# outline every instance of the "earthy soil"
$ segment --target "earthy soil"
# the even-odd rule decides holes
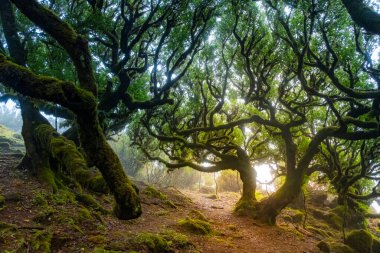
[[[286,222],[280,218],[277,226],[271,227],[258,224],[248,217],[239,217],[233,214],[234,205],[238,199],[239,195],[235,193],[223,193],[213,199],[211,195],[190,191],[181,191],[174,189],[160,189],[178,208],[170,207],[167,202],[144,193],[146,186],[142,182],[137,182],[140,189],[143,205],[143,214],[139,219],[128,221],[120,221],[110,214],[105,215],[86,207],[62,193],[52,194],[48,188],[24,171],[15,170],[19,157],[4,155],[0,155],[0,194],[6,198],[5,207],[0,212],[0,252],[44,252],[36,249],[33,240],[43,232],[50,233],[50,252],[111,252],[105,250],[113,250],[119,252],[129,252],[133,250],[140,252],[155,252],[151,249],[141,244],[137,246],[130,242],[130,238],[144,232],[158,233],[169,230],[186,235],[193,246],[174,250],[174,252],[246,252],[269,253],[280,252],[285,253],[312,252],[318,240],[317,236],[302,230],[301,225]],[[205,215],[210,222],[214,233],[210,235],[197,235],[179,225],[178,221],[188,216],[193,210],[197,210]],[[111,210],[113,201],[111,196],[105,195],[95,197],[106,209]]]

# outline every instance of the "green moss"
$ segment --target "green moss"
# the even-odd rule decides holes
[[[40,192],[38,192],[35,196],[32,202],[33,205],[36,206],[47,206],[48,204],[48,203],[46,199],[46,195]]]
[[[179,220],[179,225],[185,228],[191,232],[196,234],[207,235],[211,235],[213,231],[211,227],[210,223],[207,222],[199,219],[186,218],[184,219]]]
[[[140,233],[135,239],[135,241],[139,244],[141,244],[147,246],[149,250],[153,251],[154,252],[166,252],[169,250],[169,246],[167,241],[163,239],[160,235],[149,233]]]
[[[57,133],[54,128],[49,125],[45,124],[41,124],[35,128],[34,133],[34,137],[41,147],[46,147],[48,152],[51,157],[59,161],[63,164],[64,168],[82,185],[87,185],[90,178],[89,170],[85,159],[78,149],[73,141],[69,140],[62,136]]]
[[[241,198],[237,203],[235,207],[234,212],[239,215],[251,215],[253,214],[255,210],[255,206],[256,202],[252,199]]]
[[[57,192],[58,191],[58,187],[56,181],[54,172],[52,171],[48,165],[47,165],[40,167],[38,171],[38,178],[43,182],[52,187],[53,192]]]
[[[148,186],[144,191],[144,195],[145,194],[154,198],[160,199],[160,200],[164,201],[165,204],[170,207],[176,209],[177,207],[173,202],[169,200],[167,196],[158,190],[156,189],[152,186]]]
[[[91,191],[99,193],[109,193],[109,189],[107,184],[103,177],[100,175],[98,175],[91,178],[88,183],[88,187]]]
[[[191,218],[202,220],[207,222],[209,221],[204,214],[197,210],[191,210],[188,216]]]
[[[316,246],[324,253],[330,253],[331,251],[330,245],[325,241],[320,241]]]
[[[332,227],[332,228],[339,229],[342,227],[343,223],[343,218],[332,211],[327,212],[317,208],[308,208],[309,212],[316,218],[324,221]]]
[[[283,216],[284,220],[295,223],[299,223],[303,221],[305,215],[303,211],[297,209],[287,208],[283,211],[287,214]]]
[[[148,186],[145,190],[144,193],[149,196],[163,200],[167,200],[168,199],[167,196],[152,186]]]
[[[363,203],[358,202],[354,202],[355,207],[349,208],[346,210],[345,206],[341,205],[338,206],[331,210],[332,213],[334,213],[340,217],[342,217],[346,216],[346,226],[350,228],[364,228],[366,227],[365,223],[366,223],[364,214],[367,213],[368,207],[368,206],[363,204]]]
[[[0,196],[0,208],[3,208],[5,204],[5,197],[1,195]]]
[[[371,234],[367,231],[362,229],[360,230],[354,230],[350,232],[347,236],[346,240],[346,244],[348,245],[359,252],[364,253],[370,253],[372,252],[373,238]]]
[[[333,237],[336,235],[327,229],[323,229],[312,226],[307,226],[306,229],[316,234],[318,234],[325,238]]]
[[[44,223],[50,221],[52,216],[56,213],[55,209],[53,207],[49,206],[44,206],[42,211],[40,211],[37,215],[33,217],[33,221],[37,222],[38,223]]]
[[[348,246],[340,242],[329,240],[326,240],[319,242],[317,245],[321,252],[326,253],[356,253],[355,250],[354,250]]]
[[[184,249],[192,246],[187,237],[184,235],[171,230],[167,230],[158,234],[150,233],[141,233],[136,236],[133,240],[135,244],[139,246],[143,246],[148,248],[149,252],[173,252],[179,249]]]
[[[77,225],[75,220],[72,218],[65,216],[60,216],[58,219],[60,224],[61,224],[68,227],[69,228],[78,231],[79,233],[84,234],[83,230]]]
[[[34,252],[48,253],[51,252],[50,245],[51,247],[51,241],[52,235],[50,232],[46,231],[42,230],[44,231],[37,231],[33,237],[31,243],[31,248],[32,248]]]
[[[91,208],[104,214],[108,214],[109,212],[100,205],[95,199],[95,198],[88,194],[80,193],[76,193],[75,197],[77,201],[85,205],[86,206]]]
[[[80,208],[78,211],[78,217],[83,220],[84,219],[92,219],[92,216],[90,211],[86,208]]]
[[[94,244],[101,245],[106,243],[107,242],[107,238],[105,236],[101,235],[92,235],[88,237],[88,241]]]
[[[71,192],[67,190],[60,190],[55,194],[53,194],[49,196],[51,200],[54,204],[61,205],[65,205],[69,203],[74,203],[75,201],[75,195]]]

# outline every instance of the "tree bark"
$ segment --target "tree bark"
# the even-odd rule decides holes
[[[368,31],[368,32],[380,35],[380,14],[375,11],[365,4],[363,0],[342,0],[342,1],[354,22]]]
[[[243,185],[243,189],[241,198],[247,200],[252,200],[256,201],[255,193],[256,189],[256,172],[248,163],[243,169],[239,170],[240,176],[241,181],[242,179]]]
[[[269,197],[264,200],[258,204],[257,210],[254,215],[256,219],[264,223],[271,225],[275,225],[276,221],[276,218],[281,211],[289,204],[301,193],[303,181],[303,173],[300,171],[295,171],[295,174],[288,174],[283,185],[274,193]]]
[[[92,62],[87,40],[76,32],[69,24],[63,21],[55,14],[34,0],[12,0],[19,10],[35,24],[55,39],[66,51],[70,57],[75,67],[78,76],[80,88],[69,82],[62,81],[51,77],[44,77],[36,75],[28,69],[15,64],[0,53],[0,81],[5,85],[14,89],[21,94],[49,101],[60,105],[70,110],[76,114],[80,136],[80,140],[86,154],[86,158],[100,170],[116,200],[115,212],[117,216],[122,219],[130,219],[139,217],[141,213],[141,207],[137,189],[129,180],[125,174],[119,160],[107,142],[100,126],[97,111],[97,104],[96,100],[97,92],[97,88],[93,73]]]

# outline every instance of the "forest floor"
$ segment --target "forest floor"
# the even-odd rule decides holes
[[[0,155],[0,192],[5,198],[5,204],[0,213],[0,252],[129,252],[133,250],[140,252],[255,252],[265,253],[282,252],[312,252],[317,240],[312,234],[305,236],[299,233],[294,224],[281,221],[278,226],[272,227],[256,224],[252,219],[245,217],[239,217],[233,214],[233,208],[239,196],[233,193],[223,193],[213,199],[212,195],[189,191],[180,191],[173,189],[161,189],[164,194],[158,195],[153,191],[144,190],[147,186],[139,182],[143,206],[143,214],[139,219],[128,221],[121,221],[110,215],[103,214],[83,205],[64,192],[53,194],[34,178],[22,171],[13,168],[17,163],[17,157],[8,155]],[[201,218],[211,225],[212,233],[201,234],[196,230],[180,225],[180,220],[188,217]],[[96,200],[109,210],[112,206],[112,196],[98,196]]]
[[[6,202],[0,205],[0,252],[92,252],[96,253],[119,252],[214,252],[288,253],[319,252],[316,248],[316,244],[323,239],[324,232],[317,229],[303,229],[302,219],[296,219],[299,212],[288,208],[279,218],[277,226],[263,226],[248,217],[235,216],[232,209],[240,196],[235,193],[221,193],[216,199],[214,195],[185,190],[181,191],[171,188],[157,190],[137,181],[142,201],[143,213],[141,217],[135,220],[125,221],[118,220],[111,214],[107,214],[84,204],[65,190],[54,194],[36,179],[25,172],[14,169],[19,156],[0,155],[0,195],[4,196]],[[96,196],[96,200],[107,210],[111,210],[113,201],[110,195]],[[195,226],[188,225],[188,221],[193,221]],[[318,228],[328,227],[325,223]],[[335,231],[337,236],[340,231]]]

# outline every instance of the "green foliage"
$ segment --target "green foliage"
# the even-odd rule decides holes
[[[203,220],[197,219],[195,219],[189,218],[188,217],[184,219],[180,219],[178,223],[181,226],[185,228],[189,231],[196,234],[203,235],[211,235],[213,232],[213,230],[209,222]]]
[[[346,238],[346,244],[348,245],[359,252],[364,253],[372,253],[373,239],[372,235],[367,231],[362,229],[360,230],[354,230],[349,233]]]

